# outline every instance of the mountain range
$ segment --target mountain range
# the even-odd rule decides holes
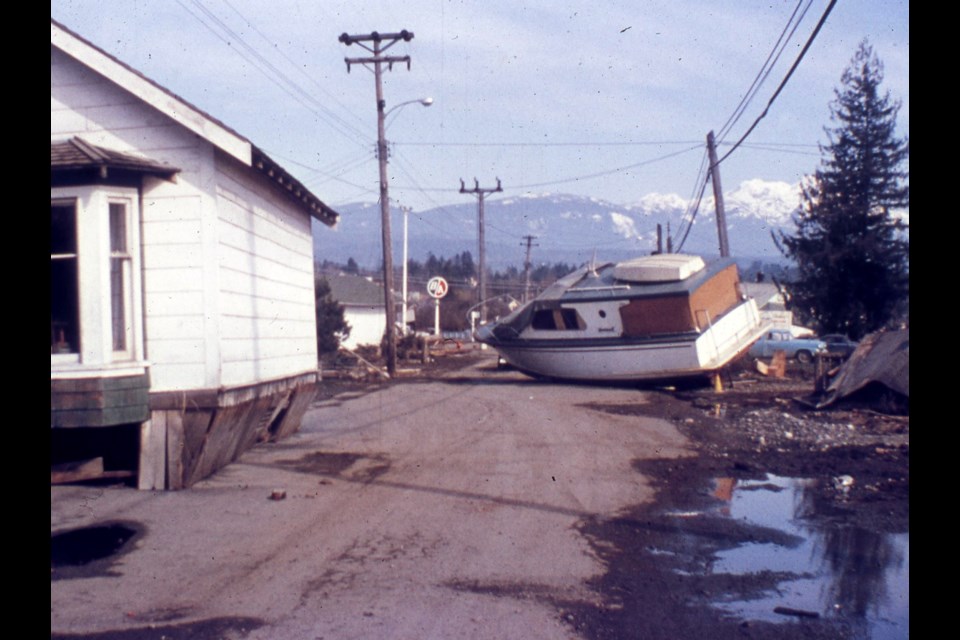
[[[595,258],[599,261],[614,261],[651,253],[657,249],[657,224],[661,225],[664,250],[670,235],[674,250],[711,257],[720,254],[713,198],[704,197],[692,225],[684,217],[689,202],[674,194],[648,194],[635,203],[619,204],[597,198],[553,193],[541,193],[510,197],[488,194],[484,200],[485,261],[491,270],[513,266],[523,269],[529,236],[531,262],[535,265],[562,262],[576,266]],[[755,179],[744,182],[724,197],[730,253],[740,261],[784,262],[771,237],[771,232],[794,232],[791,216],[799,205],[799,185]],[[475,262],[479,260],[477,197],[463,198],[465,202],[407,213],[408,258],[422,262],[431,254],[448,258],[469,250]],[[376,203],[352,203],[336,207],[341,219],[334,229],[315,223],[313,232],[316,259],[345,264],[351,257],[363,268],[377,268],[382,264],[380,204]],[[391,230],[394,265],[403,264],[404,213],[398,206],[391,206]]]

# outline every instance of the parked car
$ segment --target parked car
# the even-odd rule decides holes
[[[770,330],[749,348],[748,354],[754,358],[771,357],[777,351],[784,351],[788,359],[795,359],[800,363],[810,363],[816,355],[827,353],[827,344],[819,338],[796,338],[787,330]]]
[[[818,338],[827,344],[827,350],[829,354],[841,356],[845,358],[850,356],[856,349],[859,343],[848,338],[847,336],[839,334],[826,334]]]

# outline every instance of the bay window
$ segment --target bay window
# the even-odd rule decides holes
[[[137,189],[99,185],[51,188],[51,367],[67,370],[104,368],[142,358],[142,338],[140,334],[139,249],[138,223],[139,219]]]

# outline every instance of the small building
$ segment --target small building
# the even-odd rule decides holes
[[[758,308],[761,321],[775,329],[782,329],[791,332],[796,338],[814,333],[808,328],[793,324],[793,312],[787,308],[783,293],[777,284],[765,282],[741,282],[741,286],[745,295],[754,298]]]
[[[183,489],[229,463],[257,441],[281,438],[295,431],[315,394],[318,374],[311,218],[333,226],[339,215],[246,138],[51,19],[51,396],[52,464],[100,456],[106,469],[133,472],[141,489]]]
[[[373,345],[379,347],[383,338],[386,326],[385,317],[385,300],[383,286],[363,276],[341,272],[322,275],[329,282],[332,298],[344,306],[344,318],[351,328],[349,336],[340,344],[351,350],[362,345]]]

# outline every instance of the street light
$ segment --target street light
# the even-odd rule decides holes
[[[385,102],[382,98],[382,90],[378,82],[378,153],[381,195],[381,207],[382,213],[384,253],[384,273],[386,329],[385,334],[387,345],[387,370],[390,376],[395,375],[396,367],[396,340],[394,328],[396,321],[393,303],[393,279],[389,227],[389,205],[388,186],[386,169],[387,159],[387,142],[385,138],[385,119],[388,114],[406,105],[418,102],[426,107],[432,105],[433,99],[429,97],[401,102],[389,109],[385,109]],[[403,307],[404,311],[404,323],[406,318],[406,298],[404,297]],[[407,258],[404,254],[404,272],[406,269]]]
[[[428,107],[432,105],[434,101],[432,97],[427,97],[419,99],[411,100],[399,103],[395,105],[388,110],[384,114],[385,118],[390,113],[404,106],[415,103],[419,103],[424,106]]]

